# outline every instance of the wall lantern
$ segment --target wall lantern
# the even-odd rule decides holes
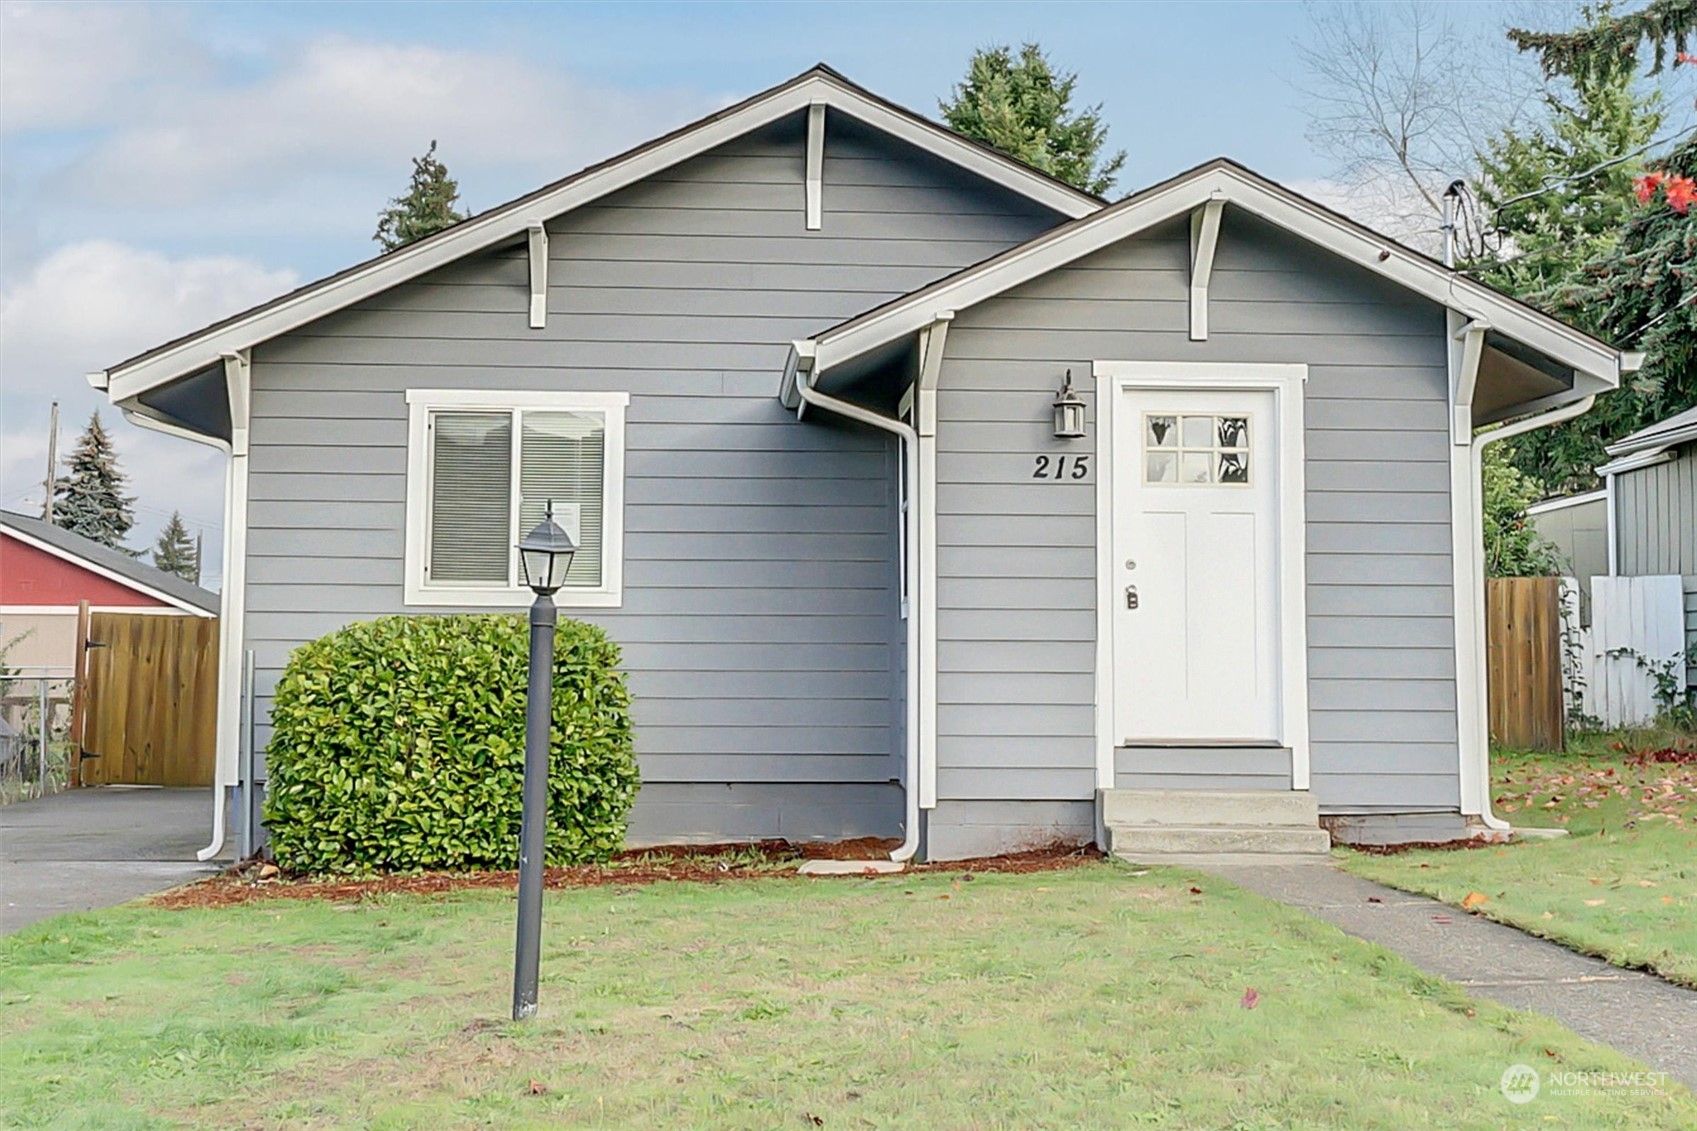
[[[519,858],[518,913],[512,1019],[521,1021],[534,1015],[537,1009],[545,836],[548,804],[547,789],[552,707],[553,658],[557,610],[551,597],[564,583],[577,546],[568,533],[554,521],[550,499],[544,519],[518,543],[525,582],[537,594],[531,609]]]
[[[1054,425],[1054,437],[1066,439],[1081,438],[1085,436],[1086,404],[1074,390],[1069,368],[1056,399],[1053,403]]]

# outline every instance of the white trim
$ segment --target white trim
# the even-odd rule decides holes
[[[822,101],[815,101],[809,106],[805,172],[805,228],[811,231],[820,230],[822,226],[822,178],[825,138],[826,104]]]
[[[1675,455],[1665,447],[1636,452],[1606,463],[1596,468],[1596,473],[1609,477],[1628,472],[1638,470],[1673,460]]]
[[[918,725],[919,804],[922,809],[934,809],[937,804],[937,680],[938,676],[937,587],[937,456],[938,392],[949,327],[955,315],[947,310],[938,312],[922,334],[921,353],[914,403],[917,458],[917,589],[914,595],[918,621],[919,708]]]
[[[260,344],[442,266],[523,235],[533,219],[556,217],[819,102],[1073,219],[1100,210],[1101,201],[944,128],[877,101],[833,74],[816,71],[682,130],[663,141],[638,148],[531,197],[462,222],[439,235],[396,250],[223,325],[202,331],[153,354],[106,370],[109,399],[117,403],[212,365],[223,352]]]
[[[216,614],[116,572],[31,535],[7,523],[0,522],[0,531],[38,550],[169,606],[175,610],[199,617],[210,618]]]
[[[1600,488],[1588,492],[1546,500],[1529,506],[1525,512],[1528,516],[1549,513],[1588,503],[1606,499],[1607,493],[1606,488]]]
[[[1308,707],[1306,584],[1306,549],[1304,391],[1309,369],[1306,364],[1253,364],[1098,360],[1092,365],[1097,387],[1098,416],[1096,537],[1098,549],[1097,736],[1098,786],[1113,788],[1113,751],[1121,731],[1114,717],[1115,691],[1112,667],[1113,503],[1111,484],[1118,447],[1114,403],[1125,389],[1138,388],[1171,389],[1211,388],[1272,390],[1280,435],[1278,499],[1280,522],[1278,573],[1281,701],[1279,742],[1291,750],[1292,790],[1304,791],[1310,788],[1311,770]]]
[[[170,616],[197,615],[203,618],[212,618],[217,615],[200,609],[191,614],[180,608],[155,606],[90,605],[90,612]],[[0,615],[35,616],[78,616],[79,605],[0,605]]]
[[[1190,252],[1191,272],[1189,288],[1189,336],[1192,341],[1202,341],[1208,338],[1208,293],[1218,242],[1223,211],[1226,201],[1223,195],[1210,198],[1205,204],[1190,213]]]
[[[548,236],[546,228],[541,220],[529,223],[527,244],[529,275],[529,326],[533,329],[546,328],[546,319],[548,282]]]
[[[1610,473],[1604,475],[1606,499],[1606,519],[1607,557],[1608,577],[1618,576],[1619,546],[1617,516],[1617,499],[1614,474]]]
[[[1217,163],[1137,195],[1087,218],[1038,237],[1003,254],[817,336],[817,366],[823,371],[921,329],[938,307],[964,309],[1164,221],[1181,216],[1218,196],[1319,246],[1475,320],[1487,316],[1497,330],[1612,388],[1618,386],[1622,354],[1585,334],[1330,213],[1319,206],[1234,166]]]
[[[553,597],[562,608],[615,608],[622,605],[623,526],[625,416],[630,394],[622,392],[496,391],[414,388],[405,391],[409,410],[403,603],[408,606],[425,607],[523,608],[534,596],[514,575],[507,586],[428,586],[423,573],[428,543],[430,466],[427,427],[432,411],[453,408],[512,410],[562,411],[603,414],[605,421],[602,514],[602,584],[595,588],[562,587]],[[515,465],[509,526],[517,531],[518,485],[516,466],[520,444],[515,429],[513,447]]]
[[[1476,319],[1466,322],[1450,334],[1450,389],[1452,445],[1468,446],[1473,434],[1472,405],[1483,355],[1485,336],[1491,327],[1489,323]],[[1448,311],[1448,319],[1452,324],[1460,318],[1454,311]]]

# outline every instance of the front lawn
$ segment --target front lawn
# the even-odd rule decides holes
[[[1460,905],[1467,901],[1479,913],[1626,967],[1651,969],[1676,982],[1697,988],[1697,765],[1640,761],[1632,755],[1672,745],[1678,738],[1665,732],[1593,737],[1576,741],[1566,754],[1495,751],[1493,758],[1495,811],[1515,825],[1566,828],[1570,837],[1461,851],[1422,850],[1384,857],[1339,850],[1343,866],[1363,877]]]
[[[0,944],[0,1125],[30,1127],[383,1128],[518,1127],[905,1128],[1158,1127],[1235,1128],[1664,1128],[1697,1122],[1691,1095],[1547,1095],[1517,1107],[1499,1093],[1505,1068],[1632,1072],[1632,1063],[1541,1018],[1470,1000],[1384,951],[1245,892],[1183,873],[1094,863],[1065,871],[1019,875],[922,874],[878,879],[769,879],[591,888],[549,893],[540,1017],[522,1027],[508,1024],[513,916],[511,895],[488,890],[334,903],[279,899],[185,912],[138,906],[48,921]]]

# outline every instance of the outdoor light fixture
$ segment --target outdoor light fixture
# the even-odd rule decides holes
[[[1062,386],[1053,404],[1054,424],[1054,434],[1056,438],[1071,439],[1084,437],[1086,404],[1073,389],[1070,368],[1066,373]]]
[[[543,520],[521,540],[518,546],[526,584],[540,596],[550,595],[563,586],[573,557],[578,547],[569,534],[554,521],[551,499]]]
[[[577,545],[554,520],[550,499],[544,519],[518,543],[526,583],[536,594],[529,616],[530,630],[518,891],[518,915],[512,1016],[515,1021],[533,1017],[537,1008],[548,773],[552,698],[553,655],[557,609],[550,595],[563,585]]]

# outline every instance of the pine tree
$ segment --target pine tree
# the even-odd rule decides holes
[[[55,479],[53,523],[92,540],[127,553],[134,553],[121,544],[134,525],[133,498],[121,493],[127,478],[117,465],[117,452],[97,410],[67,460],[69,474]]]
[[[1612,252],[1634,211],[1633,181],[1646,167],[1642,152],[1653,141],[1662,121],[1660,95],[1638,92],[1635,75],[1627,70],[1577,77],[1568,91],[1565,83],[1551,82],[1544,93],[1545,121],[1525,131],[1507,131],[1489,143],[1480,158],[1481,174],[1477,192],[1494,232],[1505,241],[1500,252],[1465,265],[1471,274],[1527,301],[1547,305],[1561,289],[1579,280],[1582,265]]]
[[[966,79],[955,87],[951,98],[938,104],[945,122],[952,128],[1090,193],[1102,195],[1110,191],[1126,157],[1124,150],[1107,157],[1101,153],[1108,131],[1098,105],[1074,111],[1069,106],[1078,77],[1054,69],[1037,43],[1023,44],[1016,59],[1010,47],[1001,46],[974,51]]]
[[[172,574],[192,583],[198,583],[199,569],[198,552],[178,512],[173,511],[170,519],[159,535],[153,554],[153,565],[160,570]]]
[[[1686,51],[1689,43],[1697,37],[1697,0],[1651,0],[1640,9],[1616,17],[1607,3],[1591,12],[1586,26],[1567,32],[1541,32],[1525,29],[1511,29],[1507,35],[1521,51],[1537,51],[1546,74],[1585,77],[1601,75],[1614,71],[1635,72],[1640,51],[1647,44],[1653,49],[1652,75],[1663,71],[1671,47],[1676,55]]]
[[[409,190],[405,195],[392,199],[389,206],[381,213],[374,239],[381,244],[385,252],[392,251],[449,227],[467,218],[468,214],[458,210],[459,196],[457,181],[449,175],[445,166],[436,156],[437,142],[433,139],[425,155],[413,159],[413,171]]]

